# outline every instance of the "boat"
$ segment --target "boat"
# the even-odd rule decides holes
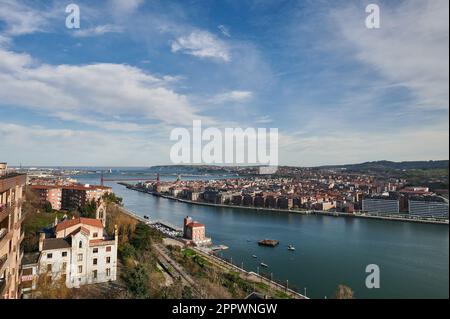
[[[262,262],[259,264],[263,267],[268,267],[268,265]]]
[[[288,250],[293,251],[295,250],[295,247],[292,245],[288,245]]]
[[[256,255],[252,255],[253,258],[257,258],[257,256]]]
[[[265,240],[261,240],[257,243],[261,246],[267,246],[274,247],[278,245],[279,243],[279,241],[271,239],[263,239]]]

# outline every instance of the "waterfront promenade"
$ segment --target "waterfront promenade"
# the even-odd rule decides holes
[[[434,219],[412,218],[411,216],[398,214],[399,215],[377,214],[373,214],[358,212],[352,213],[336,212],[315,210],[281,209],[261,207],[234,205],[219,204],[188,200],[168,195],[158,193],[137,187],[131,184],[123,183],[119,183],[119,184],[128,188],[129,189],[156,196],[170,200],[174,200],[183,203],[194,205],[208,206],[222,208],[227,208],[251,210],[257,212],[263,211],[272,212],[297,214],[308,215],[321,215],[335,217],[362,218],[375,219],[393,221],[407,222],[431,224],[449,225],[449,220],[439,219]]]

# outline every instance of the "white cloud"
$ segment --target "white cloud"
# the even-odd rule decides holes
[[[0,20],[5,23],[4,34],[7,36],[15,36],[33,33],[39,31],[43,31],[43,28],[47,25],[48,19],[53,13],[52,11],[47,11],[37,10],[26,5],[18,1],[10,0],[0,0]]]
[[[119,26],[108,24],[104,24],[106,25],[100,25],[95,27],[84,29],[80,28],[82,29],[77,30],[72,33],[75,37],[90,37],[103,35],[107,33],[121,33],[123,30],[123,28]]]
[[[346,43],[350,44],[356,57],[362,62],[372,67],[377,73],[382,75],[391,85],[398,85],[409,89],[418,99],[417,106],[423,108],[448,109],[449,89],[449,2],[445,0],[414,0],[380,5],[381,19],[381,29],[367,29],[364,24],[366,15],[363,4],[333,12],[333,17]]]
[[[239,103],[245,102],[249,100],[253,97],[253,93],[250,91],[242,91],[234,90],[236,91],[232,91],[224,93],[219,94],[210,99],[210,102],[216,104],[220,104],[228,102],[232,102]]]
[[[144,0],[111,0],[111,4],[116,15],[128,15],[132,13],[141,6],[144,2]]]
[[[403,161],[408,160],[431,160],[448,159],[449,153],[449,137],[448,132],[449,128],[448,123],[443,122],[436,125],[417,128],[410,128],[398,129],[393,132],[379,132],[375,134],[368,132],[354,131],[350,129],[332,134],[318,134],[311,136],[304,133],[280,133],[279,143],[280,147],[279,156],[281,164],[290,165],[317,166],[321,165],[359,163],[368,161],[381,160]]]
[[[261,124],[265,124],[272,123],[273,121],[273,120],[270,116],[266,115],[258,117],[255,121],[255,123]]]
[[[205,31],[194,31],[187,36],[179,37],[171,43],[171,49],[173,53],[180,52],[202,58],[210,58],[227,62],[231,61],[231,55],[230,50],[226,44],[222,41],[218,39],[210,33]]]
[[[96,165],[115,166],[129,165],[136,166],[161,164],[168,161],[168,146],[163,145],[160,140],[150,139],[140,135],[128,135],[94,131],[53,128],[47,128],[40,126],[27,126],[4,122],[0,126],[0,140],[2,140],[2,147],[10,151],[2,155],[2,159],[13,165],[17,165],[21,163],[25,165],[70,165],[77,166],[81,165],[92,166]]]
[[[36,62],[28,54],[20,54],[0,49],[0,98],[3,104],[20,106],[39,111],[46,112],[71,114],[84,117],[101,116],[107,118],[114,115],[120,115],[132,116],[148,120],[153,120],[168,124],[176,124],[181,125],[195,118],[210,121],[197,114],[197,110],[191,106],[187,97],[174,91],[170,86],[173,81],[172,77],[167,78],[154,76],[145,72],[138,68],[127,65],[101,63],[85,65],[61,65],[55,66]]]

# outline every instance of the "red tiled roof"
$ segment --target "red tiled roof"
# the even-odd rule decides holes
[[[81,227],[78,228],[71,233],[67,236],[65,237],[73,236],[79,232],[80,232],[85,235],[88,236],[89,236],[90,232],[87,228],[81,226]]]
[[[108,190],[112,189],[111,187],[98,185],[89,185],[89,186],[78,184],[74,184],[76,185],[31,185],[32,190],[33,189],[51,189],[58,188],[62,189],[81,190]]]
[[[31,185],[31,188],[34,189],[52,189],[61,188],[61,186],[57,185]]]
[[[89,225],[94,227],[103,228],[102,220],[98,219],[87,218],[79,217],[81,218],[77,218],[69,220],[64,221],[56,225],[56,232],[58,232],[67,228],[74,226],[78,224],[82,224]]]

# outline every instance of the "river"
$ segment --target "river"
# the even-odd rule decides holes
[[[354,290],[356,298],[449,298],[449,225],[439,225],[355,218],[263,212],[234,208],[221,208],[187,204],[130,190],[114,182],[106,182],[124,201],[124,207],[141,216],[147,215],[154,219],[164,220],[181,227],[183,218],[187,215],[206,225],[207,236],[212,238],[214,244],[224,244],[230,248],[221,254],[232,259],[234,263],[256,272],[261,261],[269,266],[263,270],[281,282],[288,280],[288,284],[307,294],[311,298],[332,298],[338,284],[345,284]],[[365,271],[368,264],[377,264],[380,270],[380,288],[367,289],[365,283],[367,275]],[[257,241],[266,238],[279,239],[280,245],[274,248],[257,246]],[[93,174],[74,177],[83,183],[98,184],[100,176]],[[296,251],[290,251],[286,247],[290,244],[295,245]]]

